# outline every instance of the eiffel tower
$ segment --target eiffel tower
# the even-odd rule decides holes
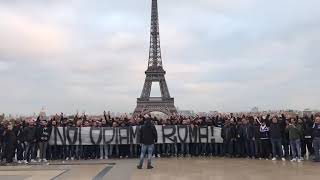
[[[177,113],[177,111],[174,105],[174,98],[171,97],[168,88],[165,78],[166,71],[163,69],[162,62],[160,43],[159,27],[158,10],[158,5],[157,0],[152,0],[151,21],[151,26],[149,55],[148,66],[147,70],[145,71],[146,77],[143,89],[140,98],[137,99],[137,105],[134,111],[133,115],[142,115],[146,114],[150,112],[161,112],[170,116]],[[161,97],[150,97],[152,82],[158,82],[160,87]]]

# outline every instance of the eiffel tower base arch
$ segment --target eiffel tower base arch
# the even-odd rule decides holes
[[[136,107],[133,114],[135,116],[142,115],[142,116],[151,112],[161,112],[169,116],[175,115],[177,112],[177,111],[174,105],[174,99],[172,98],[168,100],[149,101],[144,101],[139,99],[141,98],[138,98]]]

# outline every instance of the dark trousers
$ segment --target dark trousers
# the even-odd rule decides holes
[[[303,140],[302,138],[301,144],[302,156],[305,156],[306,154],[307,149],[308,149],[309,155],[309,156],[314,154],[314,150],[312,145],[313,143],[313,139],[309,138],[304,138]]]
[[[290,143],[288,139],[282,138],[282,144],[284,148],[284,157],[289,158],[289,157],[291,154],[289,149],[290,145]]]
[[[71,158],[76,156],[76,152],[75,149],[76,151],[76,146],[74,145],[66,145],[65,150],[65,154],[66,158],[72,159]]]
[[[246,156],[245,155],[245,145],[244,140],[240,139],[237,139],[236,144],[236,152],[237,156],[242,157]]]
[[[253,140],[245,140],[245,145],[246,155],[249,157],[253,158],[256,154],[255,141]]]
[[[261,139],[261,152],[260,157],[263,158],[269,158],[270,152],[270,148],[269,150],[270,146],[270,140],[268,139]]]
[[[231,141],[227,141],[227,154],[231,157],[235,157],[236,155],[236,144],[235,140],[229,140]]]
[[[33,155],[35,155],[35,143],[33,143],[25,142],[25,144],[26,148],[24,154],[25,152],[24,157],[24,159],[28,161],[30,161],[30,159],[34,159],[37,157]]]
[[[17,159],[18,161],[22,161],[23,159],[23,153],[25,149],[25,144],[20,142],[21,143],[18,143],[16,147],[17,149]]]
[[[220,156],[224,156],[224,147],[223,143],[215,143],[214,145],[215,151],[215,155]]]
[[[190,143],[190,146],[189,147],[191,156],[198,156],[199,154],[199,144],[197,143]]]
[[[279,139],[271,139],[272,149],[272,154],[274,158],[278,156],[279,158],[283,158],[283,153],[281,141],[282,141],[281,138]]]
[[[124,157],[129,156],[129,152],[130,148],[129,145],[119,145],[119,152],[120,156]]]
[[[16,148],[14,144],[8,144],[6,145],[5,146],[5,150],[4,152],[7,164],[8,163],[12,163],[13,161],[14,156],[15,154],[15,150]]]
[[[313,139],[313,145],[314,149],[315,159],[316,160],[320,161],[320,151],[319,153],[320,149],[320,138],[318,137],[317,137]]]

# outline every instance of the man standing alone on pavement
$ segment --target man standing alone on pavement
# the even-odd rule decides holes
[[[147,167],[148,169],[152,169],[151,162],[152,154],[154,149],[154,145],[157,141],[157,133],[156,129],[154,125],[151,121],[151,118],[148,114],[148,117],[146,118],[143,126],[141,126],[140,133],[140,142],[142,147],[141,148],[141,152],[139,165],[137,167],[138,169],[142,169],[145,155],[147,150],[148,153],[148,163]]]

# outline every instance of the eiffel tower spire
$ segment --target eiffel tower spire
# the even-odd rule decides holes
[[[159,23],[158,12],[158,5],[157,0],[152,0],[151,20],[150,37],[149,57],[148,62],[148,67],[146,71],[145,70],[146,77],[143,89],[140,98],[137,99],[137,107],[135,108],[134,115],[142,114],[142,115],[150,112],[157,111],[162,112],[168,115],[171,115],[177,113],[177,111],[174,105],[174,98],[171,97],[169,92],[165,78],[166,73],[163,68],[162,61],[160,43]],[[160,87],[161,97],[150,97],[152,82],[158,82]]]
[[[158,12],[158,5],[157,0],[152,0],[151,20],[150,35],[150,44],[149,53],[148,70],[156,70],[162,69],[162,61],[160,43],[159,23]]]

